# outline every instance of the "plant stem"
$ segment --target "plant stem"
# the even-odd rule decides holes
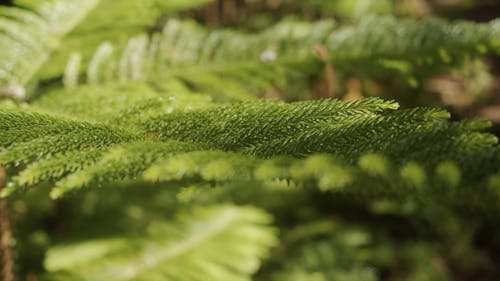
[[[7,200],[5,199],[0,199],[0,248],[1,252],[0,275],[2,281],[14,281],[16,280],[14,272],[14,259],[12,247],[12,232],[10,218],[9,219]],[[0,166],[0,191],[5,186],[6,178],[6,173],[4,169]]]

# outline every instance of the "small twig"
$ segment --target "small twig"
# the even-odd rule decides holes
[[[1,281],[15,281],[16,279],[14,272],[14,259],[12,247],[12,231],[11,224],[8,212],[7,200],[3,199],[0,199],[0,246],[1,254],[0,273]],[[0,191],[5,186],[6,178],[6,173],[4,169],[0,166]]]

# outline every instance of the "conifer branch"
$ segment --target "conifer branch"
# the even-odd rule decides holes
[[[226,205],[214,205],[203,207],[198,207],[178,215],[175,220],[167,222],[158,222],[150,226],[147,232],[140,237],[120,237],[97,239],[56,247],[49,251],[46,263],[50,277],[58,278],[58,271],[68,271],[71,277],[87,280],[110,280],[114,281],[137,280],[219,281],[223,280],[246,281],[258,270],[262,259],[268,257],[269,249],[276,244],[275,230],[270,226],[271,218],[267,213],[255,208]],[[93,257],[79,255],[80,250],[89,247],[95,249]]]
[[[500,49],[498,44],[500,36],[498,30],[499,20],[479,24],[466,21],[447,22],[443,20],[434,18],[427,18],[417,22],[409,19],[400,20],[391,16],[381,17],[369,16],[362,19],[357,26],[347,27],[334,31],[328,39],[326,44],[329,51],[334,65],[349,72],[364,73],[377,76],[387,72],[393,72],[414,75],[427,75],[440,71],[444,68],[462,63],[463,59],[469,56],[476,56],[488,53],[498,53]]]
[[[165,26],[162,33],[153,35],[149,41],[142,35],[130,39],[119,61],[129,63],[120,63],[113,79],[128,80],[146,79],[155,80],[175,78],[204,91],[242,98],[250,93],[275,87],[285,87],[288,81],[295,80],[320,73],[324,63],[343,73],[381,77],[397,74],[414,79],[424,77],[458,66],[467,58],[499,52],[498,20],[480,24],[465,21],[449,22],[437,19],[425,19],[419,22],[407,19],[398,19],[389,16],[381,17],[370,16],[362,19],[357,25],[335,29],[335,24],[330,21],[320,21],[312,23],[285,20],[258,34],[247,34],[236,31],[223,29],[214,31],[207,30],[189,21],[170,20]],[[102,80],[109,80],[109,71],[104,70],[91,73],[104,72]],[[317,56],[318,45],[323,51]],[[136,47],[138,41],[143,42]],[[87,78],[97,80],[93,76]],[[219,87],[222,83],[226,87]]]
[[[354,196],[359,200],[373,200],[379,198],[425,200],[434,200],[460,208],[465,208],[486,214],[497,210],[496,201],[500,198],[495,189],[496,170],[500,163],[499,150],[496,146],[488,157],[475,154],[476,159],[467,163],[475,162],[480,166],[463,165],[461,161],[453,162],[450,158],[439,161],[425,161],[417,162],[405,157],[393,160],[383,155],[370,153],[348,161],[328,154],[312,155],[304,159],[276,157],[265,159],[231,152],[215,151],[197,151],[181,153],[158,161],[145,170],[141,177],[146,181],[160,184],[164,184],[186,181],[201,185],[213,183],[227,187],[243,182],[256,185],[271,185],[278,180],[287,180],[295,186],[306,189],[313,188],[326,193],[343,194]],[[483,169],[490,170],[487,178],[477,178]]]
[[[322,280],[436,279],[490,277],[479,270],[492,268],[499,230],[494,224],[500,215],[500,148],[497,137],[488,131],[492,123],[478,119],[453,121],[449,112],[438,108],[400,108],[397,102],[374,97],[387,97],[378,86],[416,87],[431,76],[467,66],[482,56],[500,53],[500,19],[482,23],[428,18],[415,20],[392,16],[364,16],[355,23],[285,19],[262,31],[249,33],[245,29],[208,27],[194,21],[169,18],[167,13],[203,4],[213,0],[14,0],[0,7],[0,279],[15,281],[17,272],[27,279],[59,280],[238,281],[259,280],[287,281]],[[477,74],[463,73],[475,93],[482,92],[493,79],[482,61]],[[243,0],[219,1],[219,14],[234,11]],[[338,8],[343,1],[308,0],[294,8],[314,4]],[[306,100],[319,92],[324,98],[334,94],[348,91],[343,100]],[[260,267],[278,241],[273,216],[282,231],[271,261]],[[245,28],[276,20],[265,16]],[[12,226],[21,244],[14,248]],[[15,211],[15,226],[8,217],[11,209]],[[370,1],[392,6],[393,0]],[[284,101],[258,100],[261,95]]]
[[[120,125],[127,126],[133,123],[137,123],[142,119],[162,113],[189,108],[194,109],[208,104],[212,98],[200,92],[193,91],[176,79],[169,79],[162,81],[155,82],[139,81],[133,81],[125,83],[112,82],[102,85],[83,85],[69,92],[64,89],[50,91],[31,103],[34,107],[44,112],[59,113],[59,114],[93,122],[104,122],[113,126]]]
[[[13,111],[0,112],[0,127],[4,129],[0,134],[5,144],[0,159],[4,165],[21,168],[20,174],[13,176],[11,186],[2,192],[3,197],[24,187],[34,186],[45,181],[56,184],[50,195],[57,197],[84,187],[135,181],[146,170],[145,179],[152,182],[184,180],[224,185],[237,181],[271,181],[276,178],[294,180],[297,184],[308,183],[307,178],[296,177],[306,170],[292,170],[293,163],[303,163],[294,157],[313,157],[317,153],[329,153],[334,160],[310,161],[316,172],[310,175],[320,190],[341,189],[347,185],[362,186],[356,182],[360,168],[350,166],[366,154],[376,152],[386,157],[398,167],[412,161],[422,164],[422,169],[433,169],[442,162],[449,161],[459,164],[457,170],[470,170],[464,185],[485,186],[484,175],[491,176],[500,159],[495,136],[482,132],[490,123],[479,120],[452,122],[446,120],[450,114],[442,110],[425,108],[397,109],[397,103],[375,99],[365,99],[354,103],[331,100],[288,103],[258,101],[218,105],[202,101],[199,108],[190,108],[182,101],[174,102],[147,98],[143,101],[130,100],[100,121],[104,123],[121,124],[124,128],[101,124],[69,120],[44,114]],[[287,165],[280,164],[271,169],[278,156],[292,157]],[[270,171],[282,171],[263,178],[255,175],[266,169]],[[359,194],[372,192],[355,188],[351,190]],[[90,98],[88,108],[97,109],[93,102]],[[480,165],[482,171],[474,167],[480,162],[489,163]],[[399,196],[399,192],[389,193],[388,196]],[[269,163],[258,157],[271,158]],[[100,104],[100,93],[96,100]]]
[[[197,142],[217,149],[228,150],[240,150],[264,143],[290,135],[296,136],[301,132],[309,130],[317,126],[333,123],[349,122],[353,119],[359,118],[361,120],[368,119],[380,113],[396,109],[398,105],[394,102],[375,99],[367,99],[357,102],[347,103],[333,100],[300,102],[288,104],[273,102],[245,102],[237,104],[216,106],[204,109],[182,112],[175,112],[171,114],[156,117],[144,121],[141,127],[150,134],[157,134],[163,139],[173,139],[184,141]]]
[[[102,155],[98,161],[87,167],[58,181],[55,188],[51,192],[51,197],[58,198],[70,191],[90,186],[92,184],[96,186],[100,186],[106,183],[110,184],[133,179],[153,163],[159,159],[181,152],[199,149],[202,147],[193,144],[171,141],[166,143],[143,142],[135,142],[128,144],[114,147]]]
[[[41,76],[53,78],[54,71],[58,75],[62,74],[64,70],[63,60],[67,60],[70,54],[65,53],[65,48],[61,48],[61,53],[47,62],[53,52],[58,50],[61,45],[72,45],[78,42],[77,46],[86,45],[91,48],[96,47],[95,42],[105,41],[94,38],[113,37],[113,28],[118,28],[132,35],[145,27],[151,27],[164,11],[173,11],[202,4],[211,0],[197,0],[168,2],[155,0],[148,0],[140,5],[133,1],[90,0],[86,1],[59,0],[55,1],[49,0],[30,1],[18,0],[15,7],[0,6],[0,29],[4,35],[0,40],[0,48],[4,50],[0,55],[0,86],[23,86],[36,76],[41,67],[47,63]],[[88,63],[88,50],[84,55],[84,64]],[[101,32],[107,28],[109,32]],[[115,17],[109,14],[114,13]]]

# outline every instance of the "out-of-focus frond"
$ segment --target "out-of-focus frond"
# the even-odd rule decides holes
[[[50,273],[47,280],[157,280],[216,281],[223,280],[246,281],[251,280],[251,275],[258,270],[262,259],[268,256],[269,248],[276,244],[275,231],[270,227],[271,217],[261,210],[249,207],[223,206],[199,207],[179,215],[174,222],[157,222],[151,225],[143,237],[117,237],[86,241],[55,247],[49,251],[45,264]]]

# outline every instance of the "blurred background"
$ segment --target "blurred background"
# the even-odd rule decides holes
[[[285,18],[293,18],[309,20],[332,19],[341,24],[352,24],[369,15],[393,15],[418,19],[425,17],[438,17],[453,20],[470,20],[478,22],[487,22],[500,16],[500,1],[496,0],[326,0],[304,0],[300,1],[288,0],[218,0],[199,9],[183,13],[182,16],[195,19],[205,25],[217,27],[230,27],[252,31],[262,30]],[[457,119],[469,118],[475,116],[483,117],[494,122],[493,132],[500,135],[500,58],[495,56],[467,60],[462,67],[426,78],[416,84],[402,82],[400,77],[378,79],[359,77],[351,73],[347,75],[332,70],[334,75],[327,71],[325,79],[315,79],[314,93],[308,92],[300,94],[293,99],[308,99],[312,97],[336,97],[348,100],[368,96],[378,96],[394,99],[406,106],[436,106],[445,107],[453,113],[453,117]],[[268,96],[287,99],[289,94],[267,93]],[[405,93],[404,97],[397,93]]]

